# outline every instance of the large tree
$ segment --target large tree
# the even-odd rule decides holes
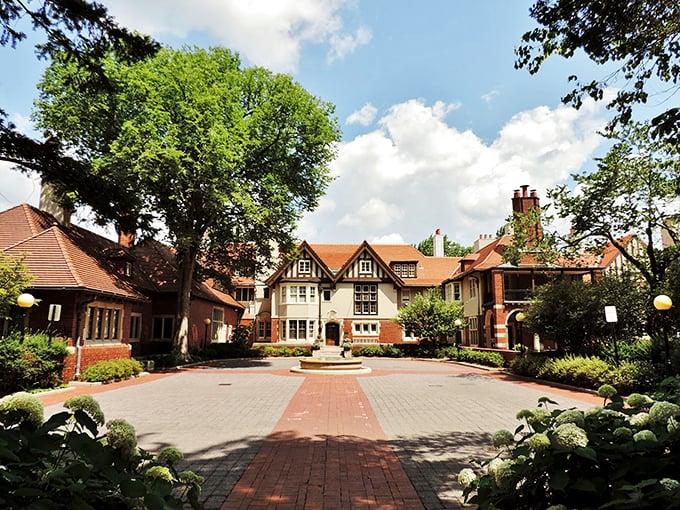
[[[655,293],[663,289],[667,270],[680,260],[680,252],[676,246],[663,246],[661,241],[662,234],[676,245],[680,242],[677,223],[680,218],[679,186],[680,180],[680,155],[673,144],[663,140],[650,140],[647,125],[626,126],[615,144],[605,157],[598,161],[598,169],[593,172],[573,175],[577,187],[574,193],[565,184],[549,191],[548,196],[553,203],[556,216],[570,221],[571,229],[568,236],[563,240],[567,246],[580,252],[584,249],[597,250],[610,243],[617,248],[629,263],[646,281],[651,292]],[[634,234],[645,246],[641,251],[637,243],[625,243],[626,236]]]
[[[311,95],[287,75],[275,74],[261,68],[242,68],[238,56],[225,49],[215,48],[208,51],[197,49],[178,51],[163,48],[153,59],[132,65],[111,59],[104,69],[112,87],[97,94],[82,94],[78,84],[81,71],[69,62],[56,61],[47,71],[40,86],[41,94],[35,117],[38,125],[65,142],[63,148],[78,157],[95,180],[125,191],[126,197],[119,203],[100,193],[91,193],[90,185],[78,179],[63,183],[72,190],[86,192],[79,198],[120,229],[132,231],[142,223],[161,225],[177,256],[180,286],[175,347],[180,354],[187,355],[191,284],[197,263],[208,258],[214,263],[229,267],[229,257],[242,250],[233,247],[257,245],[265,255],[272,243],[291,247],[293,228],[303,212],[314,209],[330,181],[328,166],[340,137],[333,106]]]
[[[605,321],[604,306],[615,306],[617,311],[616,333],[621,340],[630,340],[644,333],[645,323],[644,318],[647,314],[648,294],[646,287],[640,283],[634,274],[629,273],[621,275],[610,275],[597,282],[585,282],[581,280],[557,279],[539,287],[526,312],[526,326],[546,339],[554,340],[561,351],[570,353],[590,354],[597,352],[598,342],[612,339],[612,326]]]
[[[81,84],[82,89],[107,87],[107,83],[101,67],[101,60],[113,51],[122,61],[135,61],[153,54],[160,46],[146,36],[132,33],[121,27],[110,17],[103,5],[83,0],[36,0],[32,1],[2,0],[0,4],[0,46],[15,46],[28,38],[26,29],[30,28],[37,33],[35,47],[37,57],[43,59],[51,58],[58,54],[81,68],[86,79]],[[38,171],[46,182],[59,182],[60,177],[65,174],[85,175],[86,171],[80,162],[63,153],[54,139],[34,140],[17,131],[16,126],[6,120],[6,113],[0,104],[0,159],[17,164],[22,171]],[[108,193],[112,194],[117,191],[111,188]]]
[[[615,96],[607,105],[616,112],[610,127],[614,128],[620,122],[630,121],[635,104],[646,103],[655,89],[654,82],[661,82],[666,85],[659,102],[677,93],[680,76],[680,3],[675,0],[537,0],[530,10],[530,14],[541,26],[523,34],[521,45],[516,50],[516,67],[528,69],[531,74],[538,72],[546,60],[553,55],[570,58],[582,50],[594,63],[606,65],[615,71],[603,73],[603,78],[589,79],[573,75],[568,78],[576,85],[562,100],[579,108],[586,96],[602,101],[606,87],[618,89]],[[652,121],[656,134],[673,139],[677,145],[680,141],[680,108],[672,106]]]
[[[423,293],[417,294],[409,304],[399,310],[395,320],[407,333],[427,340],[434,346],[443,343],[448,336],[453,336],[457,330],[455,323],[456,319],[463,320],[463,306],[457,301],[447,302],[442,296],[440,288],[434,288]]]

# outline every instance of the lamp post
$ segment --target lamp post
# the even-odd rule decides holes
[[[662,294],[655,297],[653,301],[654,307],[660,312],[661,318],[661,326],[663,334],[665,349],[666,371],[667,376],[671,376],[671,365],[669,343],[667,328],[667,312],[672,306],[672,301],[670,297]]]
[[[25,337],[25,332],[28,326],[28,320],[30,309],[35,303],[35,299],[33,295],[29,293],[24,293],[18,296],[17,301],[18,306],[23,310],[23,321],[21,339],[22,344]]]
[[[523,323],[526,317],[524,313],[520,312],[516,315],[515,319],[518,324],[519,330],[519,331],[518,335],[521,347],[521,355],[524,356],[525,352],[525,346],[523,340]]]
[[[203,322],[204,322],[205,327],[204,340],[204,346],[207,344],[208,332],[209,327],[211,323],[211,319],[209,318],[205,318]]]
[[[460,355],[461,333],[462,323],[461,319],[455,319],[454,324],[454,326],[456,330],[456,341],[455,339],[456,344],[458,360],[460,360]]]

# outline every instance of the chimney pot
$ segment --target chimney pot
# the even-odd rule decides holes
[[[440,235],[441,233],[439,228],[437,228],[435,232],[436,235]]]
[[[517,190],[514,190],[513,194],[514,198],[516,198],[520,197],[519,189],[515,189]]]
[[[527,197],[528,195],[527,191],[529,187],[529,185],[522,185],[521,187],[522,191],[522,195],[523,197]]]
[[[532,197],[536,197],[537,195],[537,193],[535,189],[531,189],[533,190],[530,190],[530,196]]]

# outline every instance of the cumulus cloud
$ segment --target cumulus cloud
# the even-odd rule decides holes
[[[370,103],[368,103],[361,108],[362,109],[356,111],[349,115],[346,121],[347,124],[359,124],[363,126],[367,126],[371,124],[374,120],[377,114],[377,108]]]
[[[222,44],[238,51],[254,64],[266,67],[278,72],[293,72],[297,67],[302,47],[306,44],[328,44],[328,61],[340,59],[371,40],[371,31],[365,27],[359,27],[351,33],[344,25],[341,14],[343,10],[356,7],[354,0],[252,0],[245,2],[241,0],[194,0],[190,3],[183,0],[148,1],[140,2],[136,0],[110,0],[106,3],[110,13],[123,25],[160,38],[168,36],[184,39],[191,33],[204,32],[217,39]]]
[[[469,246],[480,234],[494,234],[510,214],[512,191],[527,183],[545,200],[545,190],[566,180],[589,160],[604,141],[597,133],[604,123],[598,106],[589,102],[578,111],[562,105],[552,108],[542,106],[519,113],[507,121],[492,142],[485,142],[473,132],[456,128],[447,118],[460,105],[438,102],[429,106],[422,100],[410,100],[392,106],[376,123],[377,127],[342,144],[332,167],[337,179],[330,185],[327,197],[337,205],[332,215],[317,211],[305,217],[306,226],[325,224],[327,228],[316,230],[320,237],[309,239],[314,242],[359,242],[364,239],[389,239],[401,237],[408,243],[418,243],[439,227],[453,240]]]

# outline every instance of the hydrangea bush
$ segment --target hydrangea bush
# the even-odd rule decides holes
[[[156,457],[138,447],[135,429],[124,420],[109,420],[103,433],[98,430],[106,421],[98,403],[91,396],[75,396],[65,402],[66,411],[56,414],[44,421],[42,404],[35,396],[20,392],[0,399],[0,508],[7,509],[94,509],[98,510],[129,509],[203,509],[198,499],[203,478],[189,471],[177,472],[175,465],[182,460],[182,454],[174,448],[166,448]]]
[[[536,408],[521,410],[516,417],[522,422],[513,432],[502,430],[493,434],[493,444],[499,453],[492,459],[476,463],[476,471],[467,467],[459,473],[459,483],[464,489],[465,500],[481,509],[635,509],[680,508],[680,405],[667,401],[658,401],[646,395],[631,394],[625,402],[611,385],[603,385],[597,392],[604,399],[603,406],[584,411],[576,409],[555,409],[556,402],[544,397],[540,399]]]

